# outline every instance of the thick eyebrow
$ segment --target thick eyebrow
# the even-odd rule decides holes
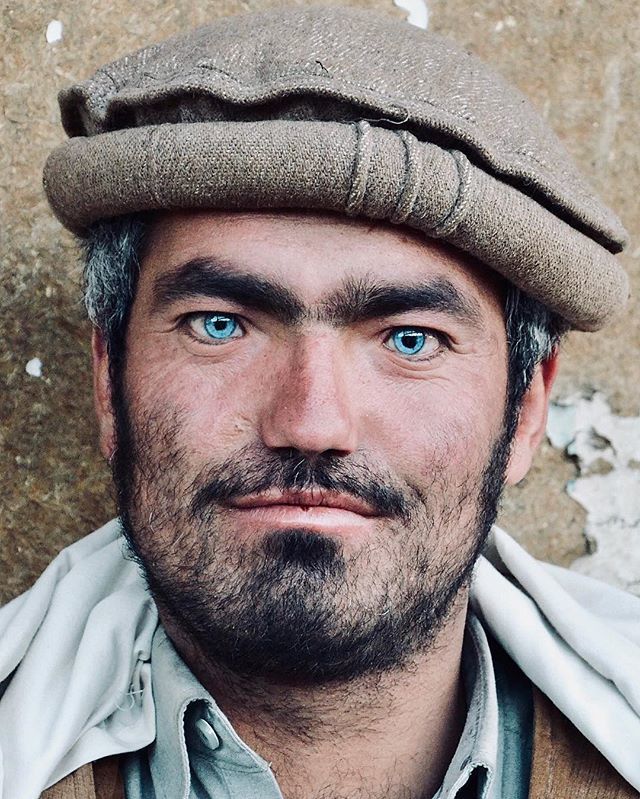
[[[348,279],[343,286],[323,304],[323,313],[330,322],[342,325],[414,311],[431,311],[441,313],[468,323],[475,327],[482,327],[482,313],[480,304],[475,298],[465,294],[446,278],[437,277],[428,281],[414,284],[398,285],[375,282],[365,279],[356,280]]]
[[[207,297],[227,300],[257,311],[277,317],[284,323],[291,325],[300,321],[305,314],[305,308],[292,291],[274,281],[229,269],[224,263],[205,258],[197,258],[189,261],[172,271],[157,278],[153,287],[153,310],[157,312],[164,306],[185,299]]]
[[[292,326],[309,319],[330,324],[337,327],[413,311],[427,310],[441,313],[478,327],[482,326],[482,311],[477,299],[464,293],[445,277],[437,277],[425,282],[402,285],[380,282],[368,277],[357,279],[347,278],[339,288],[315,308],[308,308],[294,292],[276,281],[240,271],[221,261],[198,257],[155,279],[153,290],[153,308],[156,312],[165,306],[184,299],[207,297],[227,300],[276,318],[284,324]]]

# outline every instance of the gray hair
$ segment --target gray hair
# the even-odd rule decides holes
[[[84,299],[89,319],[103,334],[111,360],[119,363],[124,353],[124,338],[135,291],[140,264],[143,257],[149,225],[143,214],[136,214],[101,221],[93,225],[84,241]],[[509,381],[508,405],[516,414],[509,422],[513,427],[517,421],[517,411],[533,376],[536,365],[550,357],[569,327],[568,322],[509,283],[505,304],[505,322],[509,351],[508,373]]]
[[[148,226],[142,215],[127,215],[95,223],[91,228],[86,239],[80,240],[84,253],[84,270],[83,277],[84,301],[89,319],[95,327],[99,329],[105,340],[110,357],[114,358],[124,344],[124,336],[135,292],[140,265],[143,255]]]

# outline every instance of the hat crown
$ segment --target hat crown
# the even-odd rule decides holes
[[[479,59],[436,34],[416,28],[393,17],[350,8],[304,8],[228,17],[129,55],[101,68],[91,79],[60,93],[63,123],[69,136],[94,135],[122,128],[174,122],[273,119],[306,119],[348,122],[367,119],[374,125],[408,129],[421,140],[460,150],[470,159],[497,177],[511,183],[614,253],[625,245],[626,233],[617,216],[601,203],[575,169],[565,149],[528,100]]]

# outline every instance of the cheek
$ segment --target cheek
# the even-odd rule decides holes
[[[190,454],[210,457],[212,448],[224,450],[226,443],[236,447],[255,435],[256,421],[255,399],[263,395],[263,383],[261,375],[257,370],[242,370],[226,364],[213,364],[204,358],[200,361],[183,352],[168,353],[156,346],[129,358],[127,369],[127,391],[137,416],[179,418],[181,445],[188,448]]]
[[[376,406],[369,415],[368,434],[371,450],[384,459],[390,469],[419,490],[428,490],[435,479],[442,480],[442,490],[454,490],[468,484],[469,479],[475,483],[486,467],[495,443],[502,430],[505,384],[499,380],[485,380],[481,375],[472,380],[462,379],[458,376],[435,376],[427,381],[415,381],[413,386],[399,389],[398,385],[380,386]]]
[[[401,473],[411,464],[424,473],[432,473],[434,466],[449,472],[462,474],[483,467],[495,441],[501,432],[506,389],[506,383],[500,376],[489,379],[488,372],[479,374],[463,374],[461,369],[458,373],[434,375],[427,380],[413,381],[401,386],[396,383],[379,385],[374,406],[369,407],[367,430],[373,448],[383,450]]]

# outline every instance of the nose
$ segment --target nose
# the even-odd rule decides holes
[[[348,362],[348,357],[336,336],[328,335],[302,336],[291,346],[282,369],[272,376],[270,394],[263,408],[261,423],[261,433],[264,444],[271,449],[295,449],[309,457],[325,453],[347,455],[357,448],[357,398],[354,390],[353,370]]]

